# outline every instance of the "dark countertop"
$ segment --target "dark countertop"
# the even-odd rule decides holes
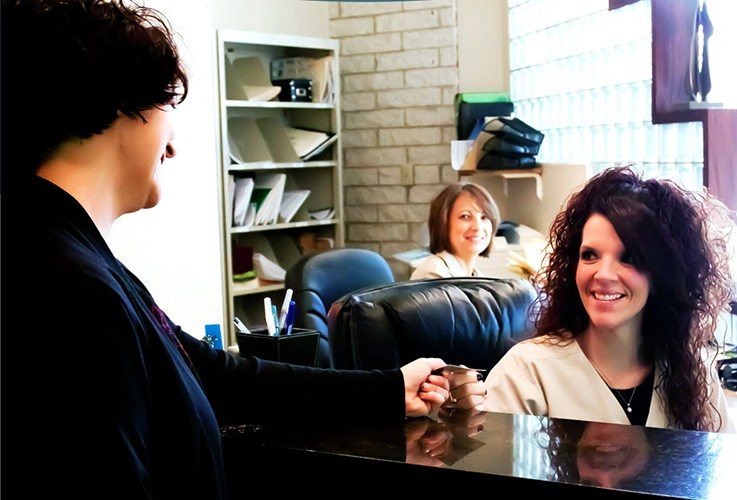
[[[466,485],[476,492],[478,487],[510,486],[521,492],[559,492],[571,495],[606,497],[625,496],[663,496],[685,498],[735,498],[737,467],[737,435],[661,429],[545,418],[532,416],[457,411],[418,419],[409,419],[398,425],[349,425],[301,424],[297,418],[293,424],[264,427],[254,433],[251,427],[242,434],[227,432],[223,438],[228,479],[232,486],[232,496],[239,499],[258,479],[283,490],[317,481],[321,490],[340,479],[360,486],[361,491],[381,491],[394,479],[419,479],[412,484],[423,485],[431,494],[438,484]]]

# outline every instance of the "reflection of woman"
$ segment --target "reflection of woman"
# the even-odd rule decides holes
[[[643,470],[648,461],[650,449],[643,426],[626,426],[598,423],[588,423],[578,444],[577,466],[581,481],[590,484],[607,487],[615,487],[623,481],[634,477]]]
[[[644,427],[619,425],[568,420],[550,420],[546,430],[549,437],[548,452],[556,479],[605,487],[615,488],[636,477],[644,470],[650,458],[651,450]]]
[[[422,279],[473,276],[482,276],[475,266],[477,256],[489,256],[494,235],[498,227],[500,218],[498,209],[493,199],[486,189],[481,186],[470,183],[456,183],[448,186],[438,194],[431,204],[428,222],[430,230],[430,250],[433,254],[424,260],[412,274],[411,279]]]
[[[539,441],[546,449],[554,479],[560,482],[577,483],[678,497],[701,498],[712,496],[716,490],[714,481],[720,470],[729,470],[729,465],[720,463],[724,457],[724,451],[720,445],[721,441],[708,433],[696,432],[675,432],[671,430],[560,419],[549,419],[543,424],[542,433],[548,437]]]
[[[731,288],[725,240],[726,231],[733,226],[725,206],[708,195],[688,192],[665,180],[644,180],[626,167],[612,168],[594,177],[569,202],[552,224],[550,238],[552,251],[548,265],[541,275],[541,306],[537,321],[538,337],[514,346],[487,376],[485,410],[605,422],[716,431],[733,430],[723,392],[714,369],[714,358],[703,354],[712,342],[717,318],[730,297]]]

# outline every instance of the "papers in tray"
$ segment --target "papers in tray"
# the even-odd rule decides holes
[[[325,150],[336,141],[338,136],[331,132],[326,132],[290,127],[286,127],[275,117],[254,118],[242,117],[233,117],[228,120],[228,138],[229,154],[231,161],[237,164],[252,163],[290,163],[308,160],[312,158]]]
[[[277,221],[279,210],[286,180],[286,174],[256,174],[252,197],[252,202],[256,204],[255,225],[275,224]]]
[[[331,144],[337,140],[337,135],[329,133],[298,128],[290,127],[285,127],[286,134],[296,153],[301,159],[306,160],[325,150]]]
[[[311,159],[324,151],[331,145],[337,141],[338,135],[332,135],[331,137],[309,153],[300,158],[306,161]]]
[[[310,194],[310,190],[294,190],[290,191],[284,191],[279,209],[279,218],[280,222],[287,223],[291,221],[299,209]]]
[[[276,86],[252,86],[244,85],[243,88],[246,95],[249,101],[260,101],[265,102],[277,97],[280,92],[281,88]]]
[[[466,158],[473,146],[475,140],[453,140],[451,143],[451,166],[453,170],[457,171],[462,169]]]
[[[300,212],[299,220],[305,220],[309,214],[302,208],[311,191],[298,189],[285,190],[287,175],[283,173],[269,173],[257,172],[254,178],[229,175],[228,180],[228,191],[232,206],[232,225],[236,227],[245,226],[274,224],[278,222],[285,223],[291,222],[296,215]],[[331,208],[321,212],[317,215],[332,217],[335,212]]]
[[[254,253],[253,258],[253,262],[254,268],[260,280],[270,281],[283,282],[285,278],[286,271],[276,263],[270,260],[260,253]]]
[[[235,178],[231,175],[230,177],[233,183],[232,206],[233,206],[232,221],[232,226],[241,226],[253,224],[253,218],[255,215],[255,206],[251,203],[251,199],[255,181],[251,178]],[[249,209],[251,213],[251,217],[249,219]],[[246,222],[251,219],[250,224]]]
[[[334,218],[335,211],[332,207],[319,210],[311,211],[309,213],[309,217],[314,220],[328,220]]]

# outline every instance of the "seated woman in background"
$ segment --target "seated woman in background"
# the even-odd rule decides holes
[[[425,259],[411,275],[412,280],[423,279],[474,276],[482,276],[475,266],[478,255],[488,256],[491,250],[494,235],[499,225],[500,219],[498,207],[489,193],[484,187],[471,183],[454,183],[442,190],[431,203],[428,223],[430,231],[430,250],[433,254]]]
[[[537,337],[518,344],[491,370],[485,382],[488,392],[482,408],[489,411],[531,414],[570,419],[710,431],[735,431],[729,419],[727,403],[715,370],[714,335],[718,315],[724,309],[731,292],[726,239],[734,225],[727,207],[706,193],[689,192],[666,180],[644,180],[628,167],[614,167],[592,178],[581,191],[573,196],[551,226],[549,263],[540,276],[540,308],[536,319]]]

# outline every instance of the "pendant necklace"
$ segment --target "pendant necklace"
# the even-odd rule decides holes
[[[632,389],[632,393],[628,400],[623,396],[619,389],[614,388],[607,380],[599,368],[593,360],[593,359],[588,358],[597,373],[600,377],[610,389],[614,391],[616,395],[620,398],[622,402],[626,407],[627,413],[632,413],[632,409],[631,404],[633,400],[634,395],[638,386],[636,386]]]
[[[630,413],[632,412],[631,403],[633,399],[637,386],[636,386],[632,389],[632,393],[630,396],[629,401],[625,400],[625,399],[622,395],[618,389],[611,387],[616,393],[620,398],[622,401],[626,406],[626,410],[629,414]]]

